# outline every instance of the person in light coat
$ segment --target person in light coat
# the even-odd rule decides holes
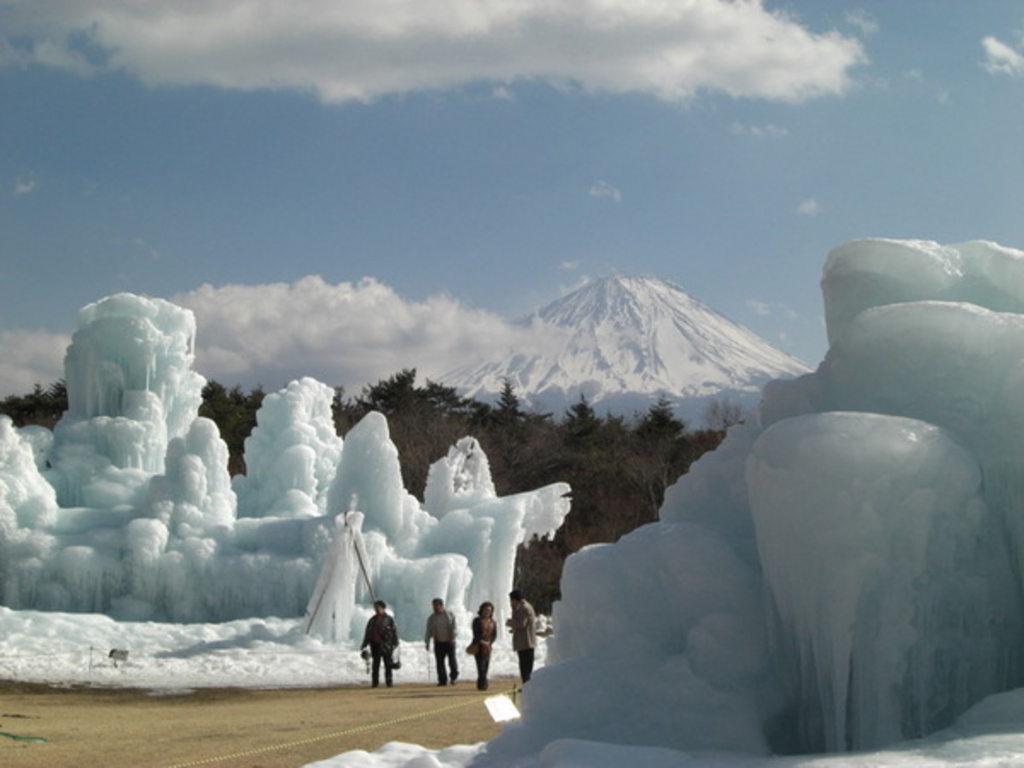
[[[438,680],[437,686],[446,686],[449,682],[454,685],[459,675],[456,649],[457,629],[455,615],[445,608],[442,598],[434,598],[432,605],[433,610],[426,622],[425,639],[425,644],[428,651],[433,640]]]
[[[513,649],[517,652],[521,679],[523,683],[527,682],[531,677],[534,664],[536,641],[536,632],[535,628],[536,618],[535,612],[532,606],[524,597],[520,590],[514,590],[508,594],[513,609],[511,618],[506,621],[506,626],[512,631]]]

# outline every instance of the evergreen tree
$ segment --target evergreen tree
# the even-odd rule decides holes
[[[669,442],[679,439],[685,429],[685,423],[675,417],[671,402],[664,397],[660,397],[657,402],[651,405],[646,413],[640,418],[637,428],[637,435],[642,441]]]
[[[417,400],[417,395],[415,389],[416,369],[404,369],[388,378],[380,381],[376,384],[364,386],[361,394],[356,400],[356,404],[366,412],[373,411],[378,411],[387,416],[411,408]]]
[[[585,395],[581,394],[578,401],[567,409],[564,424],[566,435],[566,441],[571,445],[583,445],[594,438],[600,429],[601,422],[593,408],[586,399]]]
[[[515,393],[513,385],[510,378],[503,378],[502,390],[499,396],[496,411],[496,415],[498,420],[505,423],[513,423],[522,420],[524,415],[520,407],[520,401],[518,397]]]
[[[45,391],[38,383],[34,385],[32,392],[26,395],[11,395],[0,401],[0,413],[8,415],[16,427],[35,425],[52,429],[61,418],[68,408],[66,382],[62,379],[50,385]]]
[[[256,414],[262,404],[265,394],[260,386],[246,393],[237,385],[229,390],[218,382],[212,380],[207,382],[202,391],[203,400],[199,410],[199,415],[210,419],[217,424],[219,431],[229,450],[229,471],[232,475],[245,473],[244,454],[244,442],[256,425]]]

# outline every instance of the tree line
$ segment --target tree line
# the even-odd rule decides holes
[[[571,485],[572,510],[555,536],[519,549],[516,566],[516,582],[539,611],[547,613],[556,599],[565,557],[589,544],[614,541],[634,528],[656,520],[666,489],[704,453],[717,447],[730,424],[740,420],[740,410],[728,403],[713,402],[705,416],[715,426],[694,430],[674,415],[670,402],[662,399],[630,417],[598,413],[584,397],[558,417],[526,411],[508,380],[494,404],[462,397],[452,388],[428,380],[420,386],[415,369],[404,369],[348,398],[342,388],[336,388],[332,406],[336,431],[343,436],[371,410],[387,416],[391,438],[398,450],[405,489],[422,500],[429,468],[461,437],[475,436],[488,457],[495,489],[502,497],[563,480]],[[244,442],[254,427],[265,393],[258,387],[248,391],[209,380],[204,388],[200,415],[215,421],[229,450],[231,475],[245,473]],[[9,415],[17,427],[38,424],[52,429],[67,408],[67,390],[62,380],[45,389],[37,385],[32,393],[0,399],[0,412]]]

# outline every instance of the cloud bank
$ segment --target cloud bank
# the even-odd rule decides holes
[[[310,375],[331,386],[343,386],[349,396],[404,368],[416,368],[421,378],[438,379],[452,369],[523,342],[519,334],[528,333],[492,313],[469,308],[448,297],[438,295],[421,302],[408,302],[387,286],[371,278],[331,285],[318,276],[309,276],[290,284],[203,286],[191,292],[170,297],[171,301],[195,312],[197,323],[196,370],[225,384],[261,385],[273,391],[299,376]]]
[[[312,93],[324,102],[370,101],[387,95],[452,89],[478,82],[541,81],[560,87],[610,93],[644,93],[668,101],[684,101],[704,91],[790,102],[843,93],[851,86],[849,70],[867,59],[859,41],[834,31],[815,33],[780,11],[767,11],[759,0],[736,2],[721,0],[581,0],[571,3],[546,0],[194,0],[186,4],[176,0],[47,0],[8,0],[0,9],[0,67],[43,65],[84,73],[123,70],[152,86],[206,85],[235,89],[286,89]]]
[[[4,350],[0,358],[0,398],[15,394],[29,394],[38,383],[44,390],[63,377],[63,355],[70,342],[70,335],[38,330],[0,330],[0,349]]]
[[[389,287],[369,277],[355,283],[329,284],[318,276],[308,276],[290,284],[203,286],[167,299],[195,312],[197,327],[195,371],[227,386],[260,387],[273,392],[300,376],[312,376],[329,385],[343,387],[347,396],[357,395],[363,388],[408,367],[417,369],[421,383],[426,378],[437,380],[448,371],[521,345],[540,343],[523,336],[532,332],[491,313],[470,308],[446,296],[434,296],[422,302],[407,302]],[[27,394],[38,383],[44,388],[63,377],[63,359],[71,335],[36,331],[0,331],[0,396]]]

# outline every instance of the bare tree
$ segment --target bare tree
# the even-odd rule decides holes
[[[711,399],[704,408],[703,419],[708,429],[725,432],[730,426],[745,422],[746,415],[742,406],[727,397],[721,399],[716,398]]]

